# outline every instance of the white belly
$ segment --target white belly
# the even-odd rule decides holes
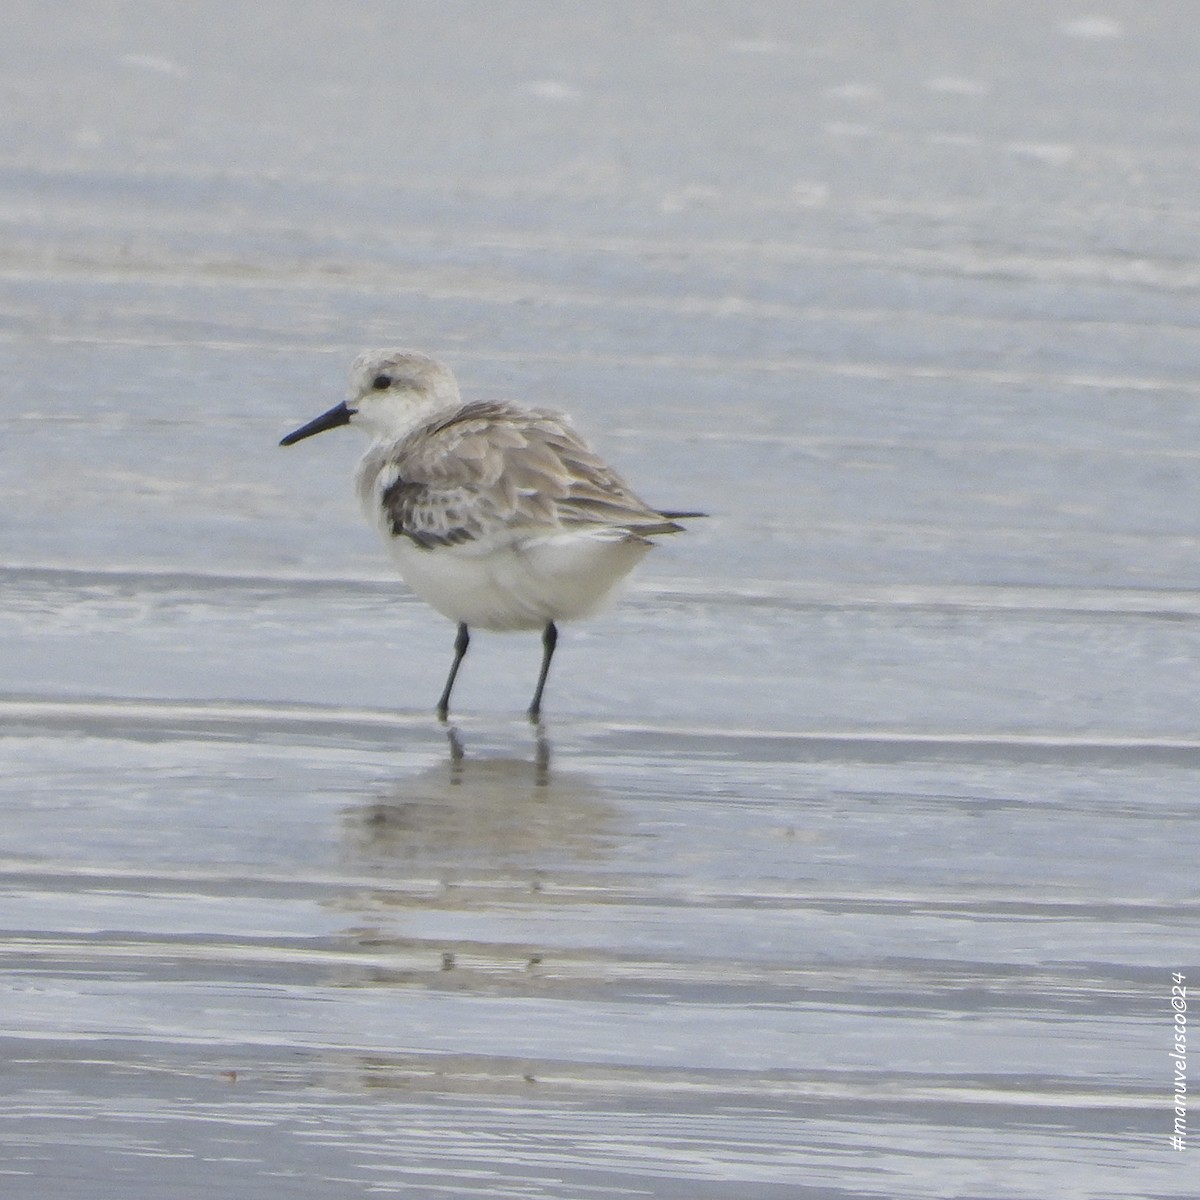
[[[549,621],[567,621],[591,615],[602,607],[620,581],[635,567],[651,544],[617,530],[598,529],[585,532],[559,533],[487,548],[477,543],[423,549],[404,537],[385,537],[403,579],[421,599],[451,620],[490,630],[542,629]]]

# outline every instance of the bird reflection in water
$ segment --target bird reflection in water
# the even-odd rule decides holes
[[[361,866],[404,866],[441,875],[457,867],[468,868],[474,878],[490,869],[539,871],[567,860],[576,863],[606,857],[617,813],[602,789],[580,772],[551,768],[551,741],[544,726],[536,725],[531,756],[489,755],[485,739],[477,749],[456,725],[445,726],[449,754],[441,764],[393,782],[384,796],[344,811],[344,852]]]
[[[539,721],[534,726],[534,739],[535,753],[533,761],[534,772],[533,777],[536,786],[545,787],[550,783],[550,743],[544,724]],[[461,784],[466,756],[466,749],[456,725],[447,723],[445,727],[450,751],[450,783]]]

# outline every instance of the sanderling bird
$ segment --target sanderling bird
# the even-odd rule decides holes
[[[452,371],[424,353],[380,349],[361,354],[352,365],[348,399],[282,439],[284,447],[345,423],[361,427],[372,440],[355,473],[357,492],[368,521],[379,529],[405,582],[425,602],[457,624],[453,662],[436,710],[446,720],[452,691],[474,627],[497,631],[542,630],[543,654],[529,715],[536,722],[558,636],[557,623],[592,615],[653,544],[652,536],[682,531],[677,520],[705,514],[656,510],[644,502],[582,439],[563,414],[498,401],[463,401]]]

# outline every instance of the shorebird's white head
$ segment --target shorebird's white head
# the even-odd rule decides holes
[[[374,350],[359,355],[352,364],[348,399],[282,439],[281,445],[289,445],[320,432],[344,424],[358,425],[375,438],[398,438],[439,412],[459,405],[461,401],[458,385],[451,371],[437,360],[419,352],[403,350]]]

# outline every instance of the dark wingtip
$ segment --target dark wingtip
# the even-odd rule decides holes
[[[632,534],[643,539],[659,535],[685,531],[685,527],[676,521],[692,518],[700,518],[709,515],[704,513],[691,511],[663,511],[658,514],[663,520],[646,522],[634,523],[625,526]]]

